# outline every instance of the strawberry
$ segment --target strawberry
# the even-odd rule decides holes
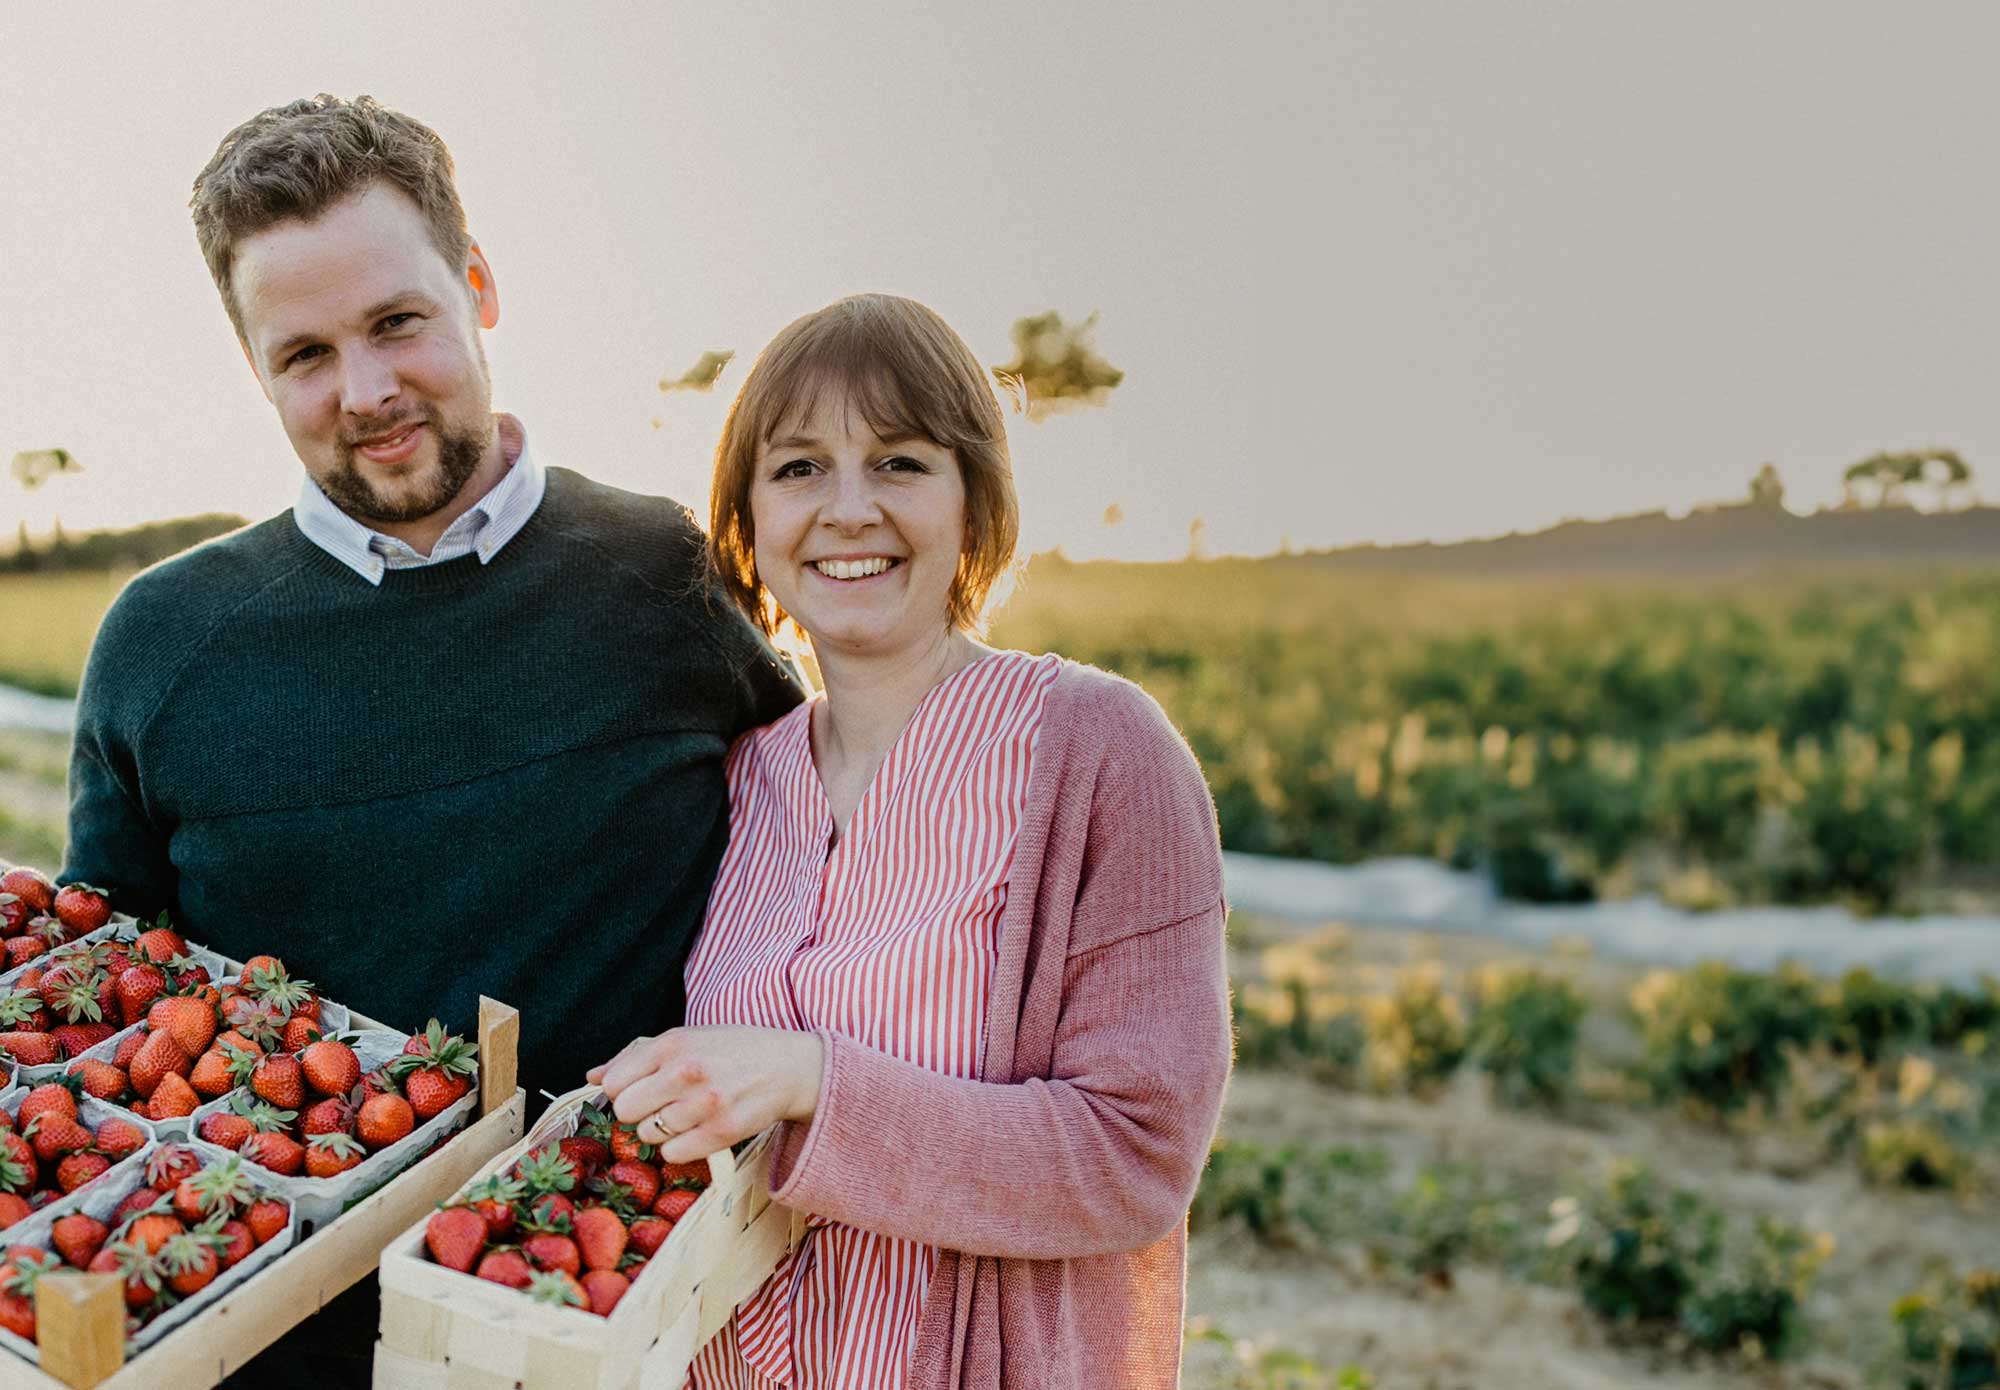
[[[622,1160],[613,1164],[604,1176],[605,1182],[624,1188],[628,1194],[631,1206],[640,1211],[649,1209],[657,1197],[661,1187],[658,1171],[651,1165],[637,1160]]]
[[[144,1030],[136,1030],[126,1034],[119,1042],[112,1059],[114,1065],[129,1072],[133,1060],[150,1035]]]
[[[53,911],[65,926],[80,935],[101,927],[109,920],[111,908],[107,893],[86,883],[74,882],[60,888],[52,905]]]
[[[50,1034],[44,1032],[0,1031],[0,1052],[4,1052],[22,1066],[39,1066],[59,1063],[65,1059],[59,1045]]]
[[[486,1223],[476,1212],[465,1206],[443,1206],[429,1218],[426,1227],[426,1245],[436,1262],[463,1272],[470,1272],[478,1261],[487,1237]]]
[[[672,1230],[672,1223],[659,1217],[646,1216],[633,1221],[628,1231],[628,1244],[630,1249],[647,1258],[655,1254]]]
[[[69,1072],[76,1077],[81,1090],[86,1094],[108,1101],[116,1101],[129,1090],[129,1080],[125,1071],[114,1064],[97,1058],[83,1058],[71,1064]]]
[[[205,1050],[197,1059],[189,1077],[190,1085],[199,1095],[213,1099],[228,1093],[236,1084],[231,1072],[228,1056],[220,1047]]]
[[[129,1064],[128,1073],[132,1087],[140,1096],[150,1098],[165,1076],[171,1074],[183,1077],[192,1069],[192,1059],[170,1032],[156,1031],[148,1034]]]
[[[121,1224],[128,1216],[151,1207],[161,1199],[164,1194],[152,1187],[139,1187],[121,1200],[111,1215],[110,1223],[114,1228]]]
[[[4,1228],[31,1215],[33,1210],[29,1203],[16,1192],[0,1193],[0,1228]]]
[[[316,1102],[305,1110],[301,1122],[302,1133],[307,1137],[332,1133],[353,1134],[357,1108],[352,1100],[340,1097],[330,1097]]]
[[[219,1018],[214,1004],[206,998],[194,995],[166,995],[156,1000],[149,1009],[147,1019],[152,1030],[170,1032],[190,1058],[199,1057],[213,1042],[219,1027]]]
[[[36,1086],[23,1097],[15,1113],[16,1123],[24,1130],[39,1117],[53,1114],[73,1120],[78,1118],[79,1112],[75,1093],[65,1081],[53,1081]]]
[[[219,1247],[222,1265],[225,1270],[232,1267],[250,1254],[256,1247],[257,1242],[249,1227],[240,1220],[231,1219],[222,1222],[216,1230],[216,1235],[226,1242]]]
[[[590,1269],[580,1279],[589,1300],[589,1311],[601,1316],[608,1316],[630,1287],[630,1282],[624,1275],[608,1269]]]
[[[260,1058],[251,1074],[250,1086],[256,1094],[279,1108],[296,1110],[302,1106],[305,1096],[304,1079],[299,1060],[286,1052]]]
[[[226,1219],[242,1204],[255,1198],[255,1187],[239,1158],[232,1158],[202,1169],[178,1183],[172,1194],[173,1211],[186,1223],[194,1225],[219,1214]]]
[[[299,1053],[322,1038],[317,1019],[307,1017],[303,1014],[294,1014],[286,1022],[283,1028],[280,1045],[286,1051]]]
[[[278,958],[268,955],[255,955],[244,962],[239,973],[239,977],[247,991],[255,987],[253,977],[269,975],[273,978],[282,977],[285,972],[283,964]]]
[[[39,911],[17,894],[0,890],[0,936],[11,938],[16,937],[25,930],[27,923]]]
[[[148,1212],[136,1216],[121,1237],[125,1242],[150,1254],[158,1254],[168,1240],[184,1231],[184,1226],[178,1219],[163,1212]]]
[[[577,1169],[574,1163],[556,1148],[545,1145],[526,1154],[517,1165],[518,1175],[529,1192],[537,1194],[573,1191],[577,1180]]]
[[[306,1083],[322,1096],[335,1097],[345,1096],[361,1083],[362,1068],[357,1055],[348,1043],[335,1039],[327,1039],[309,1043],[301,1053],[299,1059]]]
[[[476,1270],[477,1277],[518,1289],[527,1288],[535,1271],[517,1249],[492,1250],[481,1259]]]
[[[525,1193],[525,1187],[518,1179],[496,1174],[467,1190],[464,1199],[487,1223],[490,1240],[503,1241],[512,1233],[516,1220],[514,1205]]]
[[[77,1120],[58,1113],[45,1113],[36,1117],[22,1132],[31,1142],[37,1157],[43,1163],[54,1162],[63,1155],[91,1148],[95,1136]]]
[[[366,1156],[366,1150],[358,1139],[344,1132],[334,1131],[314,1136],[306,1145],[305,1168],[307,1176],[317,1178],[332,1177],[358,1166]]]
[[[616,1270],[629,1240],[625,1224],[613,1211],[603,1206],[578,1211],[572,1224],[573,1238],[584,1267],[594,1270]]]
[[[571,1219],[576,1213],[576,1206],[568,1196],[560,1193],[550,1193],[533,1198],[526,1209],[526,1217],[530,1225],[546,1228],[554,1227]]]
[[[96,1130],[95,1147],[115,1163],[143,1148],[148,1139],[138,1127],[123,1119],[111,1118],[102,1122]]]
[[[66,1056],[77,1056],[113,1036],[117,1030],[109,1023],[84,1022],[59,1024],[51,1030],[51,1035]]]
[[[245,1211],[243,1219],[261,1246],[285,1230],[290,1218],[290,1207],[283,1201],[272,1197],[255,1202]]]
[[[23,975],[15,988],[0,996],[0,1030],[31,1032],[46,1032],[53,1022],[45,1001],[34,986],[27,983],[27,975]]]
[[[32,1341],[36,1337],[35,1290],[41,1274],[60,1267],[62,1262],[54,1253],[39,1250],[28,1252],[0,1267],[0,1327]]]
[[[124,1297],[127,1307],[134,1310],[145,1308],[156,1300],[162,1286],[162,1273],[158,1262],[153,1254],[122,1241],[114,1241],[103,1248],[88,1266],[90,1272],[117,1274],[125,1279]]]
[[[565,1306],[588,1309],[590,1305],[589,1296],[580,1282],[568,1271],[557,1270],[534,1274],[526,1291],[536,1301],[559,1307]]]
[[[112,1165],[112,1159],[99,1152],[84,1151],[68,1154],[60,1160],[56,1172],[58,1185],[64,1194],[73,1192],[102,1176]]]
[[[74,1213],[57,1219],[51,1229],[51,1245],[71,1267],[84,1270],[103,1245],[108,1235],[108,1228],[104,1223],[84,1213]]]
[[[165,965],[187,955],[187,947],[184,938],[169,926],[167,915],[163,911],[154,927],[140,934],[133,943],[132,952],[134,958],[158,965]]]
[[[49,950],[46,942],[37,935],[17,935],[6,939],[4,945],[6,965],[9,969],[17,968]]]
[[[600,1139],[583,1135],[576,1135],[559,1140],[559,1151],[574,1164],[578,1173],[586,1178],[594,1175],[610,1161],[609,1147]]]
[[[26,1193],[35,1188],[39,1174],[39,1161],[28,1139],[15,1131],[0,1132],[0,1191]]]
[[[684,1188],[670,1188],[660,1193],[652,1208],[652,1214],[670,1221],[679,1221],[699,1198],[701,1193]]]
[[[179,1296],[188,1297],[198,1292],[214,1280],[220,1268],[220,1257],[212,1240],[192,1233],[187,1233],[171,1239],[161,1252],[163,1264],[168,1273],[168,1286]]]
[[[204,1116],[197,1129],[202,1139],[221,1148],[237,1150],[258,1131],[251,1121],[242,1115],[227,1111],[217,1111]]]
[[[391,1064],[391,1069],[401,1078],[405,1092],[418,1119],[429,1119],[448,1108],[468,1092],[476,1069],[476,1049],[456,1035],[447,1035],[439,1021],[432,1018],[421,1038],[413,1038],[405,1046],[404,1055]]]
[[[214,1044],[215,1049],[224,1051],[225,1056],[232,1047],[255,1058],[268,1050],[249,1034],[237,1028],[231,1028],[218,1036]]]
[[[119,1011],[125,1023],[129,1025],[145,1017],[153,1002],[165,992],[168,982],[165,973],[155,965],[144,963],[128,967],[116,977],[115,986]]]
[[[201,1098],[181,1075],[169,1072],[159,1083],[150,1099],[149,1117],[158,1120],[191,1116],[201,1103]]]
[[[56,890],[54,883],[37,869],[21,866],[9,870],[0,877],[0,895],[12,895],[25,905],[30,914],[52,911]]]
[[[362,1142],[372,1151],[384,1148],[408,1136],[415,1128],[414,1114],[408,1101],[397,1095],[372,1096],[363,1103],[357,1121],[357,1133]]]
[[[542,1231],[527,1236],[521,1243],[522,1250],[532,1264],[539,1268],[560,1270],[573,1276],[581,1271],[581,1257],[577,1245],[571,1238],[553,1231]]]
[[[706,1159],[678,1163],[658,1163],[662,1186],[691,1186],[698,1189],[707,1187],[711,1179],[711,1171]]]
[[[620,1124],[611,1129],[608,1141],[612,1158],[618,1160],[652,1161],[658,1151],[654,1145],[639,1141],[635,1126]]]
[[[181,1181],[199,1171],[203,1165],[199,1156],[191,1149],[181,1145],[163,1144],[148,1160],[146,1173],[148,1185],[162,1191],[171,1191]]]
[[[281,1132],[260,1132],[253,1135],[241,1145],[239,1151],[245,1159],[256,1163],[282,1176],[297,1176],[303,1166],[305,1155],[304,1147],[288,1135]]]

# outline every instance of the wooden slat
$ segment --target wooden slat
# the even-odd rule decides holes
[[[44,1373],[71,1387],[92,1387],[114,1375],[125,1362],[125,1310],[121,1279],[116,1275],[61,1272],[39,1280],[36,1291],[36,1337]]]
[[[482,995],[479,1002],[478,1039],[482,1113],[502,1107],[517,1089],[518,1050],[521,1024],[518,1010],[498,1001]]]

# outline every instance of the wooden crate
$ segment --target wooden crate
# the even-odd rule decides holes
[[[382,1253],[382,1320],[373,1376],[379,1390],[680,1390],[695,1353],[724,1326],[738,1304],[755,1291],[804,1234],[805,1216],[770,1202],[771,1130],[736,1154],[726,1150],[710,1157],[711,1185],[675,1227],[609,1317],[537,1304],[523,1293],[435,1264],[425,1252],[425,1220],[416,1221]],[[531,1148],[574,1132],[577,1113],[599,1090],[588,1086],[557,1101],[529,1137],[488,1165],[474,1181],[507,1168]]]
[[[55,1274],[38,1284],[37,1318],[42,1367],[0,1353],[0,1390],[62,1390],[63,1386],[123,1390],[208,1390],[377,1267],[384,1245],[414,1220],[419,1221],[493,1156],[516,1142],[523,1131],[526,1097],[516,1084],[519,1013],[482,997],[479,1026],[481,1117],[427,1157],[284,1254],[270,1270],[254,1277],[126,1364],[121,1280],[112,1275]]]

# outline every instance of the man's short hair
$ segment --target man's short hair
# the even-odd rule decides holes
[[[429,127],[364,95],[349,101],[323,94],[262,111],[230,132],[195,181],[190,205],[201,250],[240,338],[244,330],[232,283],[233,254],[240,240],[287,221],[310,221],[379,180],[398,188],[415,202],[427,223],[433,245],[453,268],[463,265],[471,244],[465,213],[455,186],[453,161],[445,144]]]

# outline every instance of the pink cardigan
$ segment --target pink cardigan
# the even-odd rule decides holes
[[[1215,1130],[1231,1056],[1221,863],[1212,803],[1193,756],[1155,703],[1130,682],[1068,662],[1049,692],[1013,867],[993,985],[983,1081],[954,1080],[828,1033],[820,1103],[810,1124],[781,1126],[772,1178],[776,1200],[839,1221],[942,1247],[907,1380],[910,1390],[1147,1390],[1178,1385],[1183,1331],[1186,1213]]]

